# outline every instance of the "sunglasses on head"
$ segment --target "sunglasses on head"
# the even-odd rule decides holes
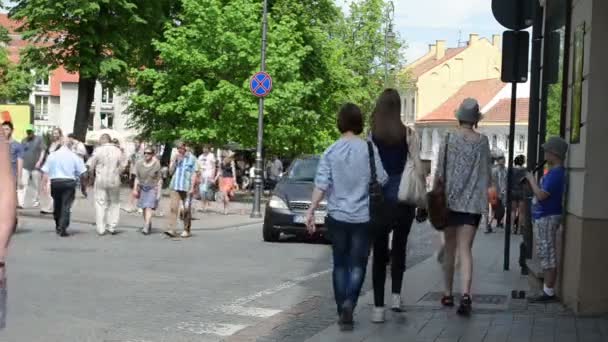
[[[150,151],[145,151],[144,154],[147,155],[153,155],[154,153]]]

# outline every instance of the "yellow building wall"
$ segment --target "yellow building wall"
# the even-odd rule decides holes
[[[500,47],[494,46],[491,42],[483,38],[472,44],[463,51],[451,59],[435,67],[419,77],[416,83],[417,92],[416,101],[416,119],[420,118],[437,108],[468,82],[473,81],[500,77],[501,53]]]

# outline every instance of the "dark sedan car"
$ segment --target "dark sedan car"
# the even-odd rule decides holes
[[[273,191],[271,198],[266,208],[263,230],[263,237],[265,241],[270,242],[278,241],[281,233],[290,234],[298,236],[306,236],[307,232],[305,224],[306,218],[306,212],[311,204],[312,193],[314,186],[314,180],[319,160],[319,156],[308,156],[295,159],[287,171],[278,183]],[[325,232],[326,203],[322,202],[315,214],[315,220],[321,235]]]

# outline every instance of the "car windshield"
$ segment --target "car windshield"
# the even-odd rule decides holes
[[[294,181],[314,181],[319,160],[315,158],[309,159],[299,159],[295,160],[291,166],[287,175],[287,179]]]

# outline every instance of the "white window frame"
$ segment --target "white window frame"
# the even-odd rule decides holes
[[[40,78],[36,79],[35,85],[37,88],[44,89],[48,89],[50,84],[50,80],[48,76],[44,78]]]
[[[525,149],[526,140],[524,135],[519,135],[518,143],[519,147],[519,151],[524,151]]]
[[[40,120],[47,121],[49,118],[49,111],[50,97],[45,95],[35,95],[34,102],[34,110],[35,120]]]
[[[112,88],[102,87],[101,103],[104,104],[114,104],[114,91]]]

